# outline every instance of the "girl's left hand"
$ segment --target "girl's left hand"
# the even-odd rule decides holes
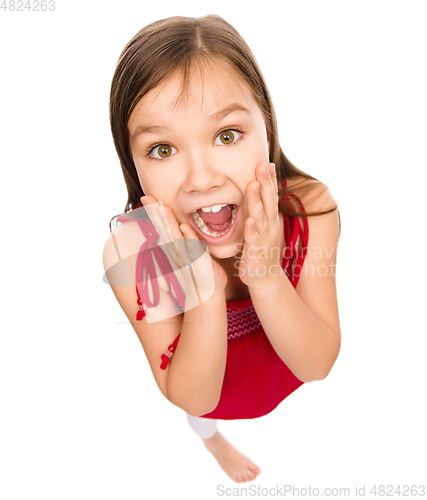
[[[261,288],[266,286],[273,278],[281,275],[279,239],[279,228],[280,222],[278,208],[278,191],[275,165],[263,163],[257,166],[255,170],[255,180],[250,182],[247,187],[246,198],[248,202],[249,217],[245,220],[244,233],[244,245],[239,266],[239,278],[250,288]]]

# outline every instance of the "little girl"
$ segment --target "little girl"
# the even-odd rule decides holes
[[[220,17],[211,15],[199,18],[173,17],[150,24],[134,36],[121,53],[112,82],[110,101],[111,129],[128,191],[128,200],[119,224],[106,243],[103,256],[104,266],[113,292],[138,335],[157,384],[164,396],[187,413],[187,420],[226,473],[236,482],[252,481],[261,471],[257,465],[233,447],[217,429],[217,420],[257,418],[267,414],[304,383],[325,378],[337,359],[341,341],[335,279],[335,268],[340,226],[337,204],[324,184],[296,168],[286,157],[279,146],[276,119],[270,95],[255,58],[237,31]],[[214,283],[209,298],[190,308],[171,267],[163,257],[167,251],[153,248],[159,235],[153,229],[153,222],[163,216],[180,253],[191,241],[205,244]],[[132,281],[119,283],[116,279],[120,263],[125,263]],[[159,217],[149,221],[140,211],[157,206]]]

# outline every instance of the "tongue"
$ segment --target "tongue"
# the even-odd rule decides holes
[[[230,204],[223,208],[218,212],[214,213],[215,212],[205,212],[201,209],[198,210],[198,213],[202,219],[206,224],[213,225],[219,225],[224,223],[231,218],[232,214],[233,205]]]

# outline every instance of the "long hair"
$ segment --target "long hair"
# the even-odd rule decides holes
[[[327,189],[320,181],[299,169],[290,162],[283,152],[279,144],[276,118],[270,94],[263,76],[256,60],[249,47],[237,31],[223,19],[215,14],[197,18],[177,16],[157,21],[146,26],[129,41],[120,55],[111,84],[110,101],[110,123],[115,146],[119,158],[127,189],[128,197],[124,213],[140,205],[140,198],[144,195],[131,154],[128,121],[138,102],[164,79],[180,68],[182,75],[182,92],[188,89],[191,65],[200,60],[218,59],[224,62],[249,85],[265,119],[270,138],[269,161],[275,163],[279,192],[279,209],[283,215],[305,217],[325,214],[336,210],[337,206],[322,212],[301,212],[291,201],[289,186],[282,187],[282,179],[298,178],[298,182],[292,186],[292,193],[303,199],[316,186],[322,186]]]

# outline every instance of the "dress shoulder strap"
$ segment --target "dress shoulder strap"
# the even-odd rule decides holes
[[[303,221],[303,227],[302,227],[298,216],[290,216],[284,215],[284,231],[286,248],[285,250],[285,254],[282,260],[282,267],[286,273],[294,288],[297,286],[307,251],[309,232],[307,217],[302,217]],[[300,206],[303,213],[306,213],[304,206],[299,197],[292,193],[287,193],[283,198],[288,201],[292,198],[296,200]],[[298,253],[296,249],[296,245],[299,235],[301,238],[302,245]],[[282,186],[286,188],[286,178],[282,182]],[[297,263],[293,266],[292,264],[295,258],[297,258]],[[293,206],[289,201],[288,205],[293,208]],[[300,270],[296,274],[295,270]]]

